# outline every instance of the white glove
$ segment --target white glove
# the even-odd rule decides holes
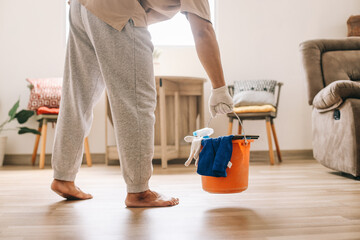
[[[218,114],[225,114],[229,113],[233,111],[233,100],[229,93],[228,88],[226,85],[224,86],[219,88],[213,89],[212,90],[209,100],[209,110],[213,118]]]
[[[191,147],[190,155],[188,159],[187,160],[184,165],[187,167],[189,166],[192,161],[192,159],[195,159],[195,166],[197,167],[198,162],[199,158],[199,155],[201,147],[201,141],[203,137],[186,136],[184,139],[187,142],[192,142]]]

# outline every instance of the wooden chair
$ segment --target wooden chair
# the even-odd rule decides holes
[[[40,114],[42,115],[37,115],[37,121],[39,121],[39,127],[38,131],[41,132],[41,135],[37,135],[31,161],[32,161],[32,165],[35,165],[38,147],[40,141],[40,137],[42,136],[41,148],[39,164],[39,168],[44,168],[45,162],[46,137],[47,133],[47,126],[49,122],[56,122],[58,117],[58,115],[54,114]],[[88,139],[86,136],[84,143],[85,147],[86,161],[88,166],[91,167],[92,165],[92,161],[89,148]]]
[[[247,120],[266,120],[266,126],[268,142],[270,163],[272,166],[274,163],[274,156],[272,144],[271,133],[272,132],[275,143],[278,159],[279,163],[282,162],[282,159],[277,137],[274,124],[274,119],[276,118],[278,109],[280,90],[283,83],[278,82],[277,87],[275,112],[272,111],[268,112],[248,112],[236,113],[242,121]],[[233,123],[234,119],[237,120],[237,119],[234,113],[227,114],[229,119],[228,130],[228,135],[232,134]],[[231,96],[235,95],[234,94],[234,86],[229,84],[228,88]],[[241,134],[242,129],[240,123],[238,123],[238,134]]]

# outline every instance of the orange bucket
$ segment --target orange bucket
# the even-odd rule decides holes
[[[245,140],[243,139],[241,140],[232,140],[233,148],[231,159],[232,167],[226,169],[227,177],[220,177],[202,176],[202,186],[204,190],[210,193],[238,193],[248,189],[249,162],[250,152],[250,142],[255,141],[247,139],[247,144],[245,144]]]

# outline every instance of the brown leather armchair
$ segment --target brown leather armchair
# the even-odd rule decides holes
[[[312,136],[313,150],[315,159],[325,166],[338,171],[348,173],[356,177],[360,177],[360,37],[354,37],[356,38],[317,40],[306,41],[300,45],[300,50],[302,54],[303,63],[307,88],[308,103],[313,106],[312,115]]]

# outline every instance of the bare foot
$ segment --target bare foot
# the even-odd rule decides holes
[[[69,200],[84,200],[93,198],[91,194],[84,193],[83,191],[74,184],[74,182],[66,181],[65,181],[54,179],[51,185],[51,189],[59,195]]]
[[[179,204],[179,199],[177,198],[167,198],[162,195],[150,190],[147,190],[147,191],[139,193],[128,193],[127,197],[126,198],[125,203],[127,207],[167,207],[174,206]]]

